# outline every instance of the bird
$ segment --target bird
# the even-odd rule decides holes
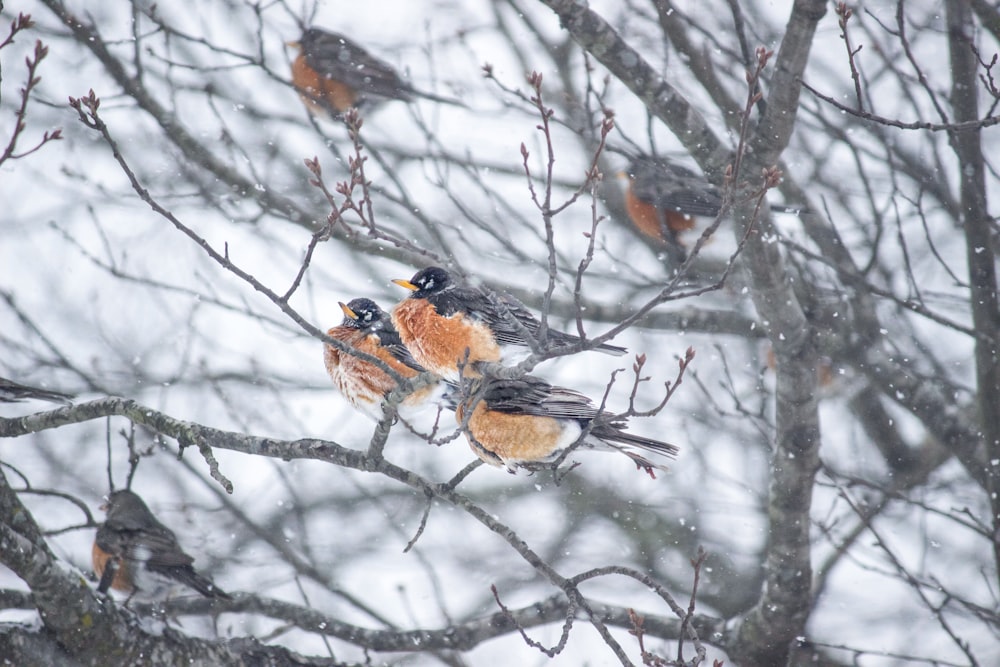
[[[387,313],[372,300],[365,298],[356,298],[347,303],[339,302],[344,318],[340,324],[328,330],[328,335],[353,349],[378,358],[405,379],[412,378],[426,371],[424,367],[417,363],[402,342]],[[324,342],[324,358],[326,369],[333,383],[352,406],[376,421],[383,420],[383,401],[398,384],[392,376],[368,361]],[[400,407],[413,408],[421,406],[438,396],[437,382],[433,382],[407,396]]]
[[[672,161],[663,158],[643,155],[633,158],[623,174],[627,179],[625,194],[625,209],[632,223],[646,236],[674,247],[684,247],[678,235],[695,227],[695,217],[715,217],[719,215],[722,205],[722,194],[719,188],[711,184],[702,176]],[[790,207],[775,205],[770,208],[777,212],[801,212],[803,207]]]
[[[139,495],[128,489],[112,492],[103,508],[107,513],[106,521],[98,528],[92,550],[93,569],[99,580],[98,591],[104,593],[110,588],[128,594],[130,599],[139,592],[146,597],[161,597],[178,585],[188,586],[208,598],[232,599],[230,595],[219,588],[209,579],[195,571],[192,565],[194,559],[182,550],[173,531],[158,521]]]
[[[0,402],[7,403],[20,402],[27,399],[36,399],[69,405],[73,396],[65,393],[33,387],[0,377]]]
[[[537,340],[542,325],[519,300],[507,294],[497,294],[480,288],[456,284],[448,271],[440,267],[430,266],[417,272],[410,280],[396,279],[392,282],[412,292],[392,309],[391,317],[402,341],[420,365],[450,382],[457,383],[461,376],[472,377],[480,373],[477,365],[481,362],[510,363],[518,356],[531,351],[532,337],[539,344],[547,343],[553,348],[580,344],[583,338],[551,329],[546,332],[547,341]],[[592,349],[604,353],[619,356],[628,352],[625,348],[608,344],[600,344]]]
[[[311,113],[325,113],[336,119],[342,118],[347,109],[371,107],[388,100],[411,101],[416,96],[444,103],[462,105],[459,101],[418,90],[402,78],[392,66],[373,55],[347,37],[315,27],[305,29],[298,41],[287,43],[300,50],[291,65],[292,84]]]
[[[568,448],[579,443],[579,447],[620,452],[631,458],[637,467],[655,478],[655,470],[667,471],[665,464],[649,459],[636,449],[668,459],[674,459],[679,451],[676,445],[628,433],[624,417],[602,411],[587,397],[574,390],[553,385],[538,376],[525,375],[515,379],[482,376],[463,382],[461,390],[454,395],[456,420],[476,455],[485,462],[513,473],[519,468],[530,468],[557,461]]]

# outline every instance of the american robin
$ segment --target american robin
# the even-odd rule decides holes
[[[422,366],[451,382],[458,382],[461,374],[471,378],[479,374],[476,364],[480,362],[506,363],[512,361],[512,355],[525,352],[531,345],[530,337],[537,337],[541,324],[520,301],[507,294],[496,294],[479,288],[456,285],[447,271],[438,267],[428,267],[418,272],[409,280],[397,279],[393,282],[413,292],[392,310],[392,319],[403,342]],[[554,347],[573,345],[582,341],[579,337],[553,330],[547,330],[547,342]],[[625,355],[626,348],[601,343],[594,350],[613,355]]]
[[[369,53],[359,45],[344,36],[317,28],[307,28],[297,42],[288,43],[301,50],[291,65],[292,82],[309,111],[313,113],[324,112],[337,119],[352,106],[359,109],[387,100],[411,101],[416,96],[440,102],[461,105],[458,101],[419,91],[401,77],[391,65]]]
[[[538,377],[526,375],[516,379],[481,377],[466,382],[456,402],[456,419],[463,428],[472,449],[484,462],[497,467],[504,466],[511,474],[519,467],[530,467],[534,463],[546,463],[558,458],[567,448],[579,442],[581,447],[620,452],[630,457],[638,467],[655,478],[654,469],[668,470],[663,464],[657,463],[636,452],[634,448],[672,459],[679,451],[675,445],[631,434],[625,431],[625,420],[615,415],[601,411],[585,396],[573,390],[552,385]]]
[[[411,378],[426,370],[414,360],[402,342],[388,315],[372,299],[358,298],[346,303],[339,304],[345,316],[341,324],[328,330],[328,335],[354,349],[380,359],[404,378]],[[383,418],[382,401],[398,384],[388,373],[369,362],[324,343],[324,358],[327,371],[335,385],[349,402],[360,411],[378,421]],[[424,404],[436,393],[437,387],[433,384],[417,390],[405,398],[402,406],[415,407]]]
[[[209,579],[195,571],[192,565],[194,559],[182,551],[173,532],[157,520],[140,497],[130,490],[119,490],[111,494],[103,507],[107,512],[106,520],[97,531],[92,551],[93,568],[99,579],[98,590],[103,593],[110,587],[121,592],[128,593],[130,598],[137,593],[152,597],[161,597],[178,584],[190,587],[207,597],[231,599],[230,595],[220,589]]]
[[[647,236],[674,246],[683,246],[678,237],[679,233],[692,229],[695,225],[695,217],[717,217],[722,205],[722,192],[703,177],[688,169],[663,158],[640,156],[631,161],[625,173],[628,183],[625,194],[625,205],[628,216],[638,229]],[[776,205],[771,207],[776,212],[800,212],[802,207],[788,207]]]
[[[0,402],[9,403],[20,402],[27,399],[36,399],[65,404],[70,404],[73,396],[59,392],[24,385],[5,378],[0,378]]]

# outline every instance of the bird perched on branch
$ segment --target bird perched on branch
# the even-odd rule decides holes
[[[723,201],[721,190],[710,183],[702,176],[667,159],[640,155],[632,160],[623,174],[627,179],[625,195],[625,209],[632,223],[646,236],[674,246],[683,247],[679,234],[694,228],[696,217],[715,217],[719,215]],[[774,205],[770,208],[777,212],[801,212],[803,207],[790,207]]]
[[[0,402],[8,403],[19,402],[29,399],[34,399],[66,404],[70,404],[73,396],[65,393],[33,387],[15,382],[5,378],[0,378]]]
[[[585,396],[573,390],[552,385],[538,377],[526,375],[516,379],[481,377],[464,382],[461,393],[456,397],[456,419],[464,432],[473,451],[485,462],[494,466],[502,466],[512,473],[519,467],[531,467],[531,464],[552,462],[574,445],[585,448],[620,452],[631,458],[636,465],[655,478],[654,470],[668,470],[663,463],[646,458],[645,453],[672,460],[679,450],[675,445],[627,433],[625,419],[600,410]]]
[[[158,521],[141,498],[131,490],[119,490],[111,494],[103,507],[107,512],[106,520],[97,531],[92,550],[93,569],[99,580],[98,590],[104,594],[109,587],[132,596],[138,593],[148,597],[161,597],[178,585],[190,587],[206,597],[232,599],[229,595],[215,585],[211,580],[195,571],[192,565],[194,559],[182,550],[173,531]]]
[[[292,82],[310,113],[322,112],[339,119],[350,107],[363,109],[387,100],[411,101],[415,96],[448,104],[462,105],[459,101],[420,91],[403,79],[391,65],[373,55],[347,37],[317,28],[307,28],[297,42],[289,42],[290,46],[297,47],[299,51],[291,66]]]
[[[328,335],[355,350],[377,358],[405,379],[413,378],[425,370],[413,357],[403,344],[387,313],[372,300],[358,297],[346,304],[340,303],[344,316],[342,323],[328,330]],[[355,408],[377,421],[383,418],[383,401],[397,386],[396,380],[388,373],[371,362],[324,343],[324,359],[327,371],[336,387]],[[417,407],[434,398],[438,392],[437,381],[427,386],[421,387],[405,398],[401,407]]]
[[[450,382],[458,382],[460,376],[471,377],[481,374],[477,367],[480,362],[507,363],[513,354],[530,352],[532,342],[556,348],[580,344],[584,340],[577,336],[553,330],[546,331],[546,341],[537,340],[542,325],[521,302],[508,294],[497,294],[475,287],[457,285],[446,270],[438,267],[428,267],[418,272],[409,280],[397,279],[393,282],[411,291],[410,295],[393,308],[392,318],[401,339],[419,364]],[[611,355],[623,355],[626,348],[601,343],[592,349]]]

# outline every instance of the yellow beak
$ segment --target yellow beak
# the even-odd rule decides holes
[[[390,282],[392,282],[411,291],[415,291],[420,290],[418,286],[407,280],[403,279],[394,279]]]
[[[357,320],[358,318],[357,314],[346,304],[342,302],[338,302],[342,310],[347,317],[353,320]]]

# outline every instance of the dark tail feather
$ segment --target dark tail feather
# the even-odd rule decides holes
[[[59,392],[21,384],[5,378],[0,378],[0,402],[19,402],[26,399],[35,399],[48,401],[67,405],[71,404],[72,395]]]
[[[223,599],[228,600],[232,600],[232,596],[218,587],[212,582],[206,578],[200,575],[194,574],[198,581],[193,587],[200,593],[206,597]]]
[[[211,580],[204,576],[198,574],[193,568],[189,567],[175,569],[172,573],[177,581],[193,588],[205,597],[231,600],[233,597],[215,585]]]
[[[47,390],[38,390],[34,393],[33,397],[56,403],[59,403],[65,405],[71,405],[73,396],[69,394]]]
[[[794,206],[780,205],[770,205],[770,211],[781,213],[786,213],[798,215],[804,213],[809,212],[809,209],[803,205]]]
[[[671,459],[675,459],[680,449],[675,445],[627,433],[614,425],[606,425],[592,429],[591,434],[602,441],[605,445],[628,456],[636,463],[637,467],[646,471],[651,477],[655,478],[654,469],[666,472],[670,469],[664,464],[655,462],[628,448],[633,447]]]
[[[619,431],[610,436],[602,434],[598,436],[610,440],[630,445],[674,459],[679,452],[679,448],[676,445],[635,435],[623,431]]]
[[[577,336],[557,331],[550,330],[548,333],[549,340],[557,345],[575,345],[580,343],[581,339]],[[614,345],[608,343],[604,343],[590,349],[613,356],[623,356],[628,352],[627,348]]]
[[[428,100],[444,104],[466,108],[470,107],[458,99],[440,96],[415,89],[410,89],[409,93]]]
[[[613,356],[623,356],[628,352],[627,348],[604,343],[593,349],[599,352]]]

